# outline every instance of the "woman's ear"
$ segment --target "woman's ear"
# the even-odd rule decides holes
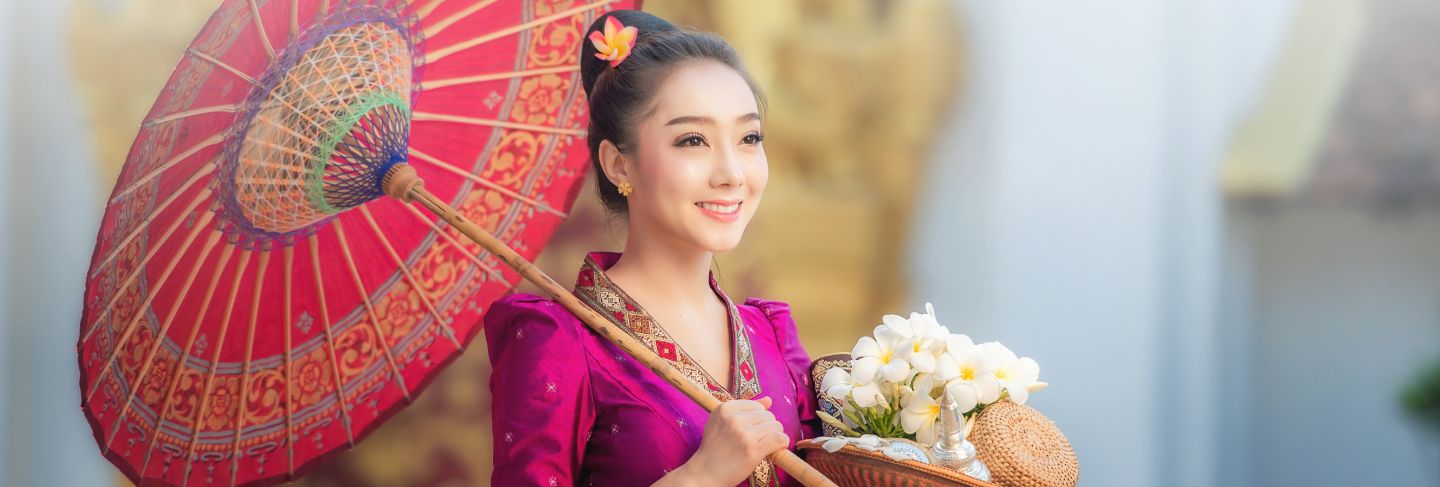
[[[629,172],[631,168],[628,158],[620,151],[616,145],[609,140],[603,140],[599,146],[599,161],[605,174],[602,176],[607,178],[613,184],[617,186],[623,181],[629,181],[630,177]]]

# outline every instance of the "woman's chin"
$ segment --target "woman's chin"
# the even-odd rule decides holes
[[[743,236],[743,232],[739,231],[734,231],[721,234],[714,233],[702,236],[697,242],[698,246],[709,252],[716,253],[721,253],[731,251],[739,245]]]
[[[743,215],[735,221],[719,222],[708,218],[686,221],[676,229],[695,247],[713,253],[727,252],[736,248],[741,242],[750,221],[749,215]]]

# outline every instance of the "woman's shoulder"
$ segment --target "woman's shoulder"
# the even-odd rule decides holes
[[[744,299],[742,306],[753,308],[759,311],[769,320],[791,320],[791,307],[788,302],[757,297],[748,297]]]
[[[579,320],[562,305],[550,298],[526,293],[514,293],[506,296],[494,302],[484,314],[484,331],[493,356],[497,347],[514,344],[529,337],[533,343],[543,343],[547,345],[557,345],[556,340],[569,341],[579,340]]]
[[[811,358],[801,341],[795,321],[792,316],[790,304],[786,302],[754,297],[746,298],[740,308],[763,318],[763,323],[768,323],[770,330],[770,336],[758,329],[756,334],[762,341],[774,340],[774,344],[787,368],[800,403],[796,405],[802,421],[811,425],[806,437],[813,437],[818,429],[811,424],[817,421],[814,415],[813,394],[805,393],[811,389],[810,372]],[[764,325],[757,322],[757,327]]]
[[[513,321],[517,318],[542,319],[550,319],[547,321],[556,321],[570,315],[564,307],[551,298],[527,293],[512,293],[494,301],[484,315],[487,328],[492,324],[505,324]]]
[[[792,316],[790,303],[783,301],[754,297],[748,297],[738,307],[747,323],[753,322],[753,334],[763,341],[772,341],[783,351],[801,348],[797,326]]]
[[[784,301],[774,300],[756,297],[747,297],[739,307],[743,311],[747,311],[771,325],[777,335],[794,335],[796,331],[790,304]]]

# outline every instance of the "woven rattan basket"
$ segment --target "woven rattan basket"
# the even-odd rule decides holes
[[[911,461],[896,461],[878,452],[868,451],[852,445],[847,445],[833,453],[823,449],[818,442],[808,440],[797,444],[797,454],[840,487],[930,487],[953,486],[976,487],[997,487],[993,484],[978,480],[951,470]]]
[[[976,487],[1074,487],[1078,481],[1078,461],[1070,444],[1054,423],[1032,408],[1005,400],[994,404],[985,409],[968,438],[975,446],[978,458],[991,470],[991,482],[984,482],[947,469],[916,462],[897,462],[880,453],[868,451],[849,445],[834,453],[825,451],[817,442],[803,442],[796,447],[800,456],[840,486],[921,486],[958,485]],[[811,365],[812,383],[821,408],[835,416],[838,405],[819,390],[825,371],[835,367],[849,368],[850,354],[838,353],[819,357]],[[826,436],[840,436],[839,432],[828,425],[824,426]]]
[[[1078,462],[1071,445],[1055,424],[1033,408],[1004,400],[986,407],[967,439],[976,446],[978,458],[990,468],[992,482],[1007,487],[1074,487],[1078,481]]]

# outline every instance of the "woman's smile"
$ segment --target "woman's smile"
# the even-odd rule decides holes
[[[727,223],[736,221],[740,215],[739,210],[743,202],[739,200],[730,200],[726,201],[707,201],[694,203],[698,208],[708,216],[716,220]]]

